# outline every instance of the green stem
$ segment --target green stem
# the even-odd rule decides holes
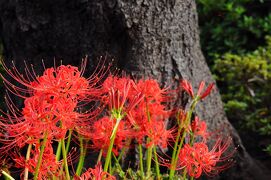
[[[156,169],[156,175],[158,180],[162,179],[161,178],[160,173],[160,169],[157,155],[156,148],[156,147],[153,148],[154,154],[155,163],[156,167],[155,165]]]
[[[182,176],[184,180],[186,180],[186,177],[187,171],[188,170],[184,169],[183,176]]]
[[[98,164],[101,160],[103,152],[103,149],[101,149],[98,156],[97,163],[95,164]]]
[[[112,174],[112,161],[110,159],[109,164],[109,174]]]
[[[114,142],[116,135],[117,130],[120,122],[121,120],[121,118],[118,118],[113,130],[110,138],[110,144],[107,151],[107,154],[104,167],[104,172],[107,172],[108,170],[109,164],[111,160],[111,155],[114,143]]]
[[[68,136],[67,143],[65,147],[66,147],[66,152],[70,151],[69,150],[71,139],[72,135],[72,131],[73,130],[69,129]]]
[[[114,159],[116,164],[115,165],[112,169],[112,174],[116,173],[115,172],[116,167],[120,172],[118,173],[122,174],[126,174],[125,173],[122,169],[120,163],[119,165],[119,160],[113,153],[112,155]]]
[[[144,169],[143,162],[143,158],[142,145],[140,144],[138,145],[139,149],[139,153],[140,167],[140,173],[143,180],[144,174]]]
[[[122,148],[121,152],[119,154],[117,159],[118,161],[119,162],[123,155],[126,149],[127,148]]]
[[[59,140],[57,149],[56,154],[56,161],[59,161],[60,160],[61,150],[62,145],[61,144],[62,141],[60,141]]]
[[[119,124],[121,120],[121,118],[117,118],[117,120],[112,132],[110,139],[112,140],[113,139],[113,135],[116,134]]]
[[[151,169],[152,153],[153,145],[150,146],[152,147],[148,147],[147,150],[147,163],[146,161],[147,169],[147,177],[150,178],[151,174]],[[148,106],[147,101],[145,98],[146,106],[146,110],[148,122],[152,121],[151,120],[151,117]],[[150,143],[151,140],[148,136],[147,140],[147,144]],[[152,133],[151,130],[150,133]]]
[[[147,177],[150,178],[151,174],[151,168],[152,156],[153,144],[151,147],[147,148],[147,163],[146,161],[147,169]],[[148,143],[149,141],[149,137],[147,141]]]
[[[60,157],[62,149],[62,143],[61,139],[58,143],[58,145],[56,153],[56,161],[59,161],[60,159]],[[69,130],[68,138],[66,146],[66,152],[68,152],[69,147],[71,139],[72,131],[73,130]],[[60,171],[60,174],[62,174],[63,170],[63,166],[64,168],[65,164],[63,164]],[[53,180],[57,179],[55,178],[57,177],[53,176]]]
[[[3,170],[1,170],[1,172],[7,179],[11,180],[15,180],[13,177]]]
[[[190,139],[190,143],[188,143],[192,146],[194,143],[195,138],[194,133],[191,133]]]
[[[47,141],[48,133],[46,130],[44,137],[41,148],[37,164],[34,175],[34,180],[37,180],[40,166],[41,166],[42,159],[45,148]]]
[[[80,145],[80,155],[78,165],[76,171],[76,175],[80,176],[82,171],[83,165],[84,167],[84,162],[86,154],[86,148],[84,146],[83,142],[83,138],[81,137],[79,137]]]
[[[26,157],[26,161],[25,159],[26,163],[27,164],[30,158],[31,148],[32,150],[32,144],[29,144],[28,147]],[[24,180],[27,180],[28,178],[29,170],[27,165],[25,168],[24,176]]]
[[[60,159],[61,151],[61,141],[58,141],[58,145],[56,153],[56,161],[57,163]],[[54,174],[52,178],[54,180],[56,180],[56,176]],[[62,175],[62,166],[61,168],[61,171],[60,171]]]
[[[172,156],[171,160],[172,158],[172,160],[176,159],[176,155],[177,149],[179,142],[180,138],[180,134],[183,127],[181,123],[178,128],[177,136],[175,142],[173,151]],[[171,161],[171,162],[171,167],[173,164],[172,165],[173,161]]]
[[[67,156],[67,152],[65,148],[65,144],[64,139],[61,139],[62,152],[63,156],[64,166],[66,175],[66,179],[69,180],[70,180],[69,169],[68,170]]]
[[[169,179],[173,179],[173,175],[174,176],[177,163],[179,154],[184,142],[185,137],[187,133],[185,129],[182,135],[180,143],[175,147],[176,143],[178,144],[178,141],[180,137],[181,136],[177,135],[177,138],[175,142],[173,153],[172,157],[174,158],[171,160],[171,166],[169,175]],[[191,120],[192,114],[195,108],[198,101],[199,101],[199,97],[194,97],[196,98],[192,100],[192,103],[190,108],[184,121],[184,127],[188,127],[188,126],[191,122]],[[179,133],[181,132],[182,127],[181,129],[180,127],[178,130],[178,134]],[[177,148],[177,152],[176,149],[174,148]],[[180,129],[180,132],[179,131],[179,129]]]
[[[182,145],[184,141],[185,135],[186,137],[186,133],[185,130],[183,134],[179,145],[177,151],[175,158],[176,159],[172,159],[171,164],[170,172],[169,177],[169,179],[172,179],[175,173],[175,171],[178,159],[178,156],[182,147]]]
[[[57,149],[57,155],[56,153],[57,161],[61,160],[60,159],[60,158],[62,147],[62,141],[59,141]],[[72,130],[69,130],[69,132],[67,142],[65,147],[65,151],[68,152],[69,150],[70,142],[71,140]],[[61,168],[60,173],[61,175],[63,172],[63,168],[65,165],[64,163]],[[65,143],[64,140],[63,142]]]
[[[115,164],[112,170],[112,174],[114,174],[116,167],[120,170],[122,174],[125,174],[122,169],[119,162],[120,162],[121,158],[123,155],[126,149],[127,148],[122,148],[121,152],[119,154],[117,158],[113,153],[112,155],[116,163]]]

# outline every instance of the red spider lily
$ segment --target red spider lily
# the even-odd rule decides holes
[[[8,71],[4,64],[4,67],[12,78],[27,88],[26,90],[11,84],[8,80],[3,79],[11,92],[25,98],[23,109],[21,113],[12,102],[8,100],[9,113],[6,113],[4,117],[0,117],[0,141],[4,146],[0,148],[0,157],[6,155],[11,148],[22,149],[28,144],[33,144],[29,161],[17,154],[13,155],[16,167],[29,169],[30,172],[34,173],[39,156],[41,140],[46,137],[48,141],[42,159],[39,175],[39,179],[50,177],[63,178],[59,171],[63,166],[61,162],[57,162],[50,142],[65,138],[66,132],[70,130],[75,130],[77,135],[81,135],[85,138],[92,141],[91,147],[96,150],[103,150],[104,154],[108,154],[104,168],[106,172],[111,156],[111,148],[113,143],[113,153],[117,156],[120,149],[128,146],[131,139],[135,138],[139,144],[144,144],[144,147],[159,146],[162,150],[167,148],[169,140],[173,140],[176,132],[176,127],[167,130],[166,123],[172,112],[167,109],[167,103],[171,101],[171,97],[166,88],[160,88],[158,82],[153,79],[134,81],[128,77],[118,77],[108,76],[102,85],[98,84],[100,79],[97,75],[87,78],[81,77],[85,67],[79,69],[70,65],[51,68],[46,69],[42,76],[36,76],[35,72],[26,69],[27,74],[23,77],[16,68]],[[177,118],[179,123],[177,140],[176,146],[178,151],[174,157],[174,171],[176,166],[175,156],[179,158],[177,162],[177,169],[185,169],[191,177],[198,178],[203,172],[211,176],[229,167],[230,163],[225,161],[231,157],[232,153],[224,155],[230,145],[230,139],[225,142],[219,139],[210,151],[205,143],[208,135],[206,124],[197,117],[189,124],[193,108],[187,116],[184,112],[179,113]],[[214,84],[210,84],[204,91],[205,83],[201,81],[196,96],[190,83],[183,80],[180,85],[194,99],[194,103],[208,96],[213,88]],[[101,164],[97,164],[94,169],[89,169],[80,177],[74,177],[80,179],[116,179],[103,171]],[[186,134],[185,130],[194,135],[202,137],[203,141],[192,144],[194,139],[190,141],[191,145],[177,145],[185,140]],[[100,118],[100,112],[104,112],[104,108],[94,109],[96,100],[101,100],[97,103],[103,107],[108,107],[110,112],[108,116]],[[92,109],[88,111],[78,112],[87,104],[93,104]],[[184,136],[179,139],[179,133],[185,132]],[[101,119],[92,121],[98,117]]]
[[[136,85],[136,90],[142,93],[144,97],[144,101],[140,101],[138,105],[131,114],[135,119],[137,122],[138,120],[137,124],[141,124],[146,122],[142,121],[148,119],[147,116],[149,116],[149,118],[157,120],[164,120],[164,121],[168,118],[170,113],[169,112],[166,108],[166,103],[169,102],[170,98],[168,94],[165,89],[161,89],[159,86],[158,82],[155,80],[140,80]],[[145,118],[142,117],[146,116]]]
[[[193,98],[194,98],[194,94],[192,86],[187,80],[182,80],[180,84],[183,89]]]
[[[206,88],[204,92],[202,92],[205,86],[205,82],[203,81],[201,81],[201,82],[198,89],[197,94],[197,98],[198,96],[201,100],[208,96],[211,92],[212,88],[213,90],[214,84],[215,83],[212,83]],[[193,98],[194,98],[194,94],[192,86],[187,80],[182,80],[180,83],[181,87]]]
[[[19,147],[23,147],[27,143],[34,142],[40,139],[42,139],[45,132],[49,132],[49,139],[55,138],[56,139],[64,138],[65,134],[68,129],[73,129],[77,125],[75,120],[79,117],[78,113],[74,111],[76,104],[72,99],[66,99],[65,98],[65,102],[58,100],[58,102],[54,102],[55,100],[45,95],[43,96],[33,96],[25,99],[25,106],[23,109],[21,118],[10,119],[12,123],[5,123],[4,131],[5,131],[7,136],[15,142]],[[71,101],[67,103],[66,101]]]
[[[22,147],[30,143],[36,143],[40,139],[42,139],[46,131],[48,134],[48,139],[54,139],[58,140],[64,138],[66,133],[70,129],[78,129],[82,126],[88,125],[91,118],[89,114],[87,113],[82,114],[75,111],[76,104],[77,104],[75,100],[66,98],[51,99],[51,98],[45,95],[40,97],[38,96],[33,96],[25,99],[25,107],[24,107],[21,115],[16,113],[10,106],[12,115],[6,113],[6,118],[0,117],[1,122],[0,127],[2,132],[0,135],[0,141],[5,145],[0,148],[2,155],[15,146]]]
[[[98,120],[99,121],[94,122],[92,131],[89,135],[93,143],[93,148],[98,150],[102,149],[106,151],[108,149],[110,142],[110,138],[112,134],[113,129],[116,123],[116,119],[112,119],[108,117],[104,117]],[[117,130],[116,137],[114,143],[113,153],[116,155],[118,154],[118,150],[126,146],[127,142],[132,136],[131,128],[129,124],[125,121],[120,121],[120,123]]]
[[[60,168],[62,167],[62,163],[56,161],[56,157],[53,151],[53,150],[52,146],[50,142],[47,142],[45,148],[42,159],[42,162],[39,171],[38,175],[38,179],[48,179],[49,177],[56,176],[60,176]],[[34,173],[37,165],[40,153],[40,144],[36,144],[33,150],[31,150],[31,155],[30,159],[26,161],[25,157],[22,156],[18,154],[13,154],[13,159],[15,162],[15,167],[18,168],[28,168],[29,172]],[[23,171],[21,175],[22,177],[24,172]]]
[[[104,81],[102,91],[103,91],[105,96],[104,97],[105,104],[107,104],[109,108],[111,115],[115,118],[122,118],[126,115],[129,114],[132,109],[135,108],[138,103],[142,101],[143,97],[142,93],[139,92],[134,89],[135,85],[134,81],[133,81],[127,77],[120,78],[111,76],[110,76]]]
[[[152,79],[147,79],[149,80],[139,80],[136,86],[137,91],[141,92],[145,96],[145,100],[149,103],[150,102],[155,102],[160,103],[165,101],[167,97],[166,89],[161,89],[158,82],[157,81]]]
[[[168,145],[169,140],[173,138],[172,135],[175,130],[176,129],[172,129],[168,130],[167,129],[165,122],[161,121],[149,121],[151,122],[147,122],[145,125],[146,136],[149,137],[150,141],[150,142],[145,145],[148,147],[149,147],[153,145],[158,146],[162,149],[166,149]]]
[[[203,81],[202,81],[199,86],[198,93],[197,91],[197,96],[199,96],[201,100],[202,99],[203,99],[208,96],[211,92],[214,86],[214,83],[212,83],[207,87],[203,93],[202,92],[202,91],[205,86],[205,82]]]
[[[83,72],[72,66],[63,66],[63,65],[57,68],[50,68],[45,70],[44,74],[40,77],[36,77],[34,71],[32,75],[28,69],[25,71],[28,72],[26,79],[19,73],[15,67],[12,71],[7,72],[16,80],[27,87],[30,91],[24,91],[9,83],[9,81],[5,80],[8,85],[11,86],[11,91],[19,96],[21,91],[30,93],[31,97],[25,97],[24,107],[21,114],[11,100],[7,99],[7,104],[10,111],[6,116],[6,118],[0,116],[0,129],[1,127],[0,141],[6,145],[1,148],[2,152],[6,152],[13,147],[16,146],[22,147],[26,144],[35,142],[43,137],[45,131],[49,133],[49,139],[60,139],[65,137],[67,130],[85,126],[98,114],[99,110],[95,110],[83,113],[76,112],[77,108],[80,107],[81,100],[85,101],[90,101],[89,95],[93,92],[97,96],[96,91],[92,91],[95,84],[91,84],[90,81],[97,83],[99,78],[93,79],[86,79],[81,76]]]
[[[136,85],[135,92],[141,92],[144,97],[144,101],[140,101],[136,107],[130,111],[127,115],[128,118],[132,123],[134,127],[134,136],[138,143],[142,144],[145,138],[145,137],[149,137],[150,141],[148,142],[147,146],[156,145],[160,146],[162,148],[166,148],[169,137],[171,137],[172,130],[166,130],[165,120],[169,117],[169,112],[166,108],[165,104],[169,97],[167,94],[166,89],[161,89],[157,81],[153,80],[140,80]]]
[[[207,141],[206,140],[209,135],[209,133],[207,131],[207,126],[205,121],[202,121],[196,116],[194,120],[191,125],[191,129],[194,136],[201,136],[203,139],[203,141]]]
[[[6,114],[5,113],[6,117],[0,117],[1,121],[0,126],[1,124],[1,130],[3,133],[0,140],[4,145],[1,149],[1,155],[3,155],[16,146],[21,148],[22,147],[29,143],[33,143],[37,141],[38,139],[43,138],[43,132],[44,134],[43,127],[40,125],[43,123],[46,127],[47,123],[48,122],[41,122],[45,120],[41,120],[44,118],[41,111],[40,114],[36,113],[32,109],[32,105],[34,104],[39,105],[35,107],[41,109],[45,108],[49,108],[48,103],[45,102],[41,104],[34,98],[32,96],[31,98],[27,98],[25,101],[26,108],[25,109],[25,113],[26,117],[24,117],[21,113],[20,115],[12,105],[13,104],[9,104],[8,106],[11,112]],[[50,121],[49,119],[53,116],[46,116],[46,117],[46,121]],[[35,119],[34,121],[31,119]],[[48,115],[48,113],[45,114]]]
[[[84,173],[79,177],[75,177],[75,180],[105,180],[103,179],[110,180],[116,180],[116,178],[108,173],[103,171],[101,163],[98,163],[95,167],[94,169],[90,168]]]
[[[120,91],[121,93],[126,95],[126,97],[130,95],[130,94],[128,95],[131,86],[132,85],[130,84],[134,82],[128,77],[118,77],[111,75],[106,78],[107,79],[103,82],[102,86],[102,90],[104,93],[108,93],[113,87],[116,90]],[[133,89],[133,84],[132,87]]]
[[[133,129],[132,136],[133,134],[134,139],[136,139],[138,143],[139,144],[143,144],[145,143],[146,147],[157,146],[158,146],[162,149],[166,149],[168,147],[169,143],[169,142],[173,140],[173,136],[175,136],[175,134],[174,134],[176,130],[175,128],[167,129],[167,126],[165,121],[161,120],[157,120],[151,119],[153,120],[148,121],[146,117],[145,118],[144,123],[136,125]],[[146,139],[147,136],[149,138],[148,142],[145,142]]]
[[[32,65],[30,70],[26,65],[25,70],[25,75],[23,75],[18,71],[14,65],[13,65],[12,69],[8,69],[8,68],[3,61],[1,62],[3,67],[9,76],[19,83],[26,87],[27,89],[14,85],[1,74],[1,78],[2,77],[6,85],[7,89],[17,96],[25,98],[25,94],[27,93],[31,95],[34,93],[39,94],[44,94],[48,93],[54,96],[62,95],[63,96],[68,96],[72,98],[78,97],[80,98],[84,98],[88,95],[97,96],[99,93],[94,88],[99,81],[103,77],[107,70],[95,70],[96,74],[94,73],[88,78],[82,77],[85,69],[86,64],[86,60],[82,61],[81,71],[76,67],[68,65],[66,66],[62,65],[56,68],[47,68],[42,76],[37,76]],[[101,76],[100,78],[97,76]]]
[[[183,169],[185,168],[190,176],[193,177],[197,178],[201,176],[202,172],[210,176],[213,176],[231,166],[231,162],[227,161],[232,157],[233,153],[229,153],[228,155],[224,155],[225,152],[229,147],[231,143],[231,139],[228,139],[224,142],[220,139],[216,141],[216,142],[212,149],[210,151],[206,144],[202,142],[198,143],[194,143],[194,145],[192,146],[188,144],[185,144],[180,153],[179,156],[177,169]]]
[[[191,133],[192,129],[191,126],[192,125],[188,123],[186,117],[187,119],[187,112],[186,112],[183,110],[179,110],[178,114],[177,115],[177,119],[178,125],[180,129],[179,128],[180,133],[184,131],[189,132],[187,133]]]
[[[169,112],[166,108],[166,103],[170,102],[170,98],[169,94],[166,89],[161,88],[156,80],[150,80],[140,80],[137,85],[137,90],[141,92],[144,96],[145,101],[141,101],[139,107],[146,115],[150,115],[152,119],[160,120],[164,120],[165,121],[169,116]]]
[[[178,110],[177,115],[176,117],[178,122],[177,123],[181,125],[183,125],[186,118],[187,114],[183,109],[179,109],[181,110]]]
[[[133,134],[135,139],[141,144],[142,144],[145,137],[152,137],[153,139],[152,144],[159,145],[164,147],[167,142],[168,137],[169,139],[171,132],[174,130],[167,130],[166,127],[165,121],[167,117],[168,112],[164,110],[165,108],[166,107],[155,103],[150,106],[152,108],[147,108],[145,103],[141,102],[139,105],[128,114],[127,115],[128,120],[129,118],[129,122],[133,122],[134,129],[134,133]]]
[[[70,66],[66,66],[62,65],[63,66],[60,66],[56,69],[52,68],[46,69],[44,73],[41,77],[39,77],[32,83],[31,83],[34,88],[35,92],[35,94],[37,93],[57,95],[63,95],[67,96],[71,98],[85,96],[89,87],[87,86],[89,85],[87,79],[81,77],[81,74],[77,67]]]

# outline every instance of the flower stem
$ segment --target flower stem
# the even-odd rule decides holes
[[[112,174],[112,161],[110,159],[109,164],[109,174]]]
[[[173,151],[172,156],[172,160],[176,159],[177,148],[179,143],[181,130],[183,129],[183,125],[181,124],[179,124],[177,135],[175,142]]]
[[[56,152],[56,161],[57,163],[60,159],[61,151],[61,141],[58,141],[58,144]],[[56,176],[54,174],[52,178],[54,180],[56,180]],[[61,171],[60,171],[62,175],[62,169],[63,169],[61,166]]]
[[[68,170],[67,156],[67,152],[65,148],[65,144],[64,139],[61,139],[61,143],[63,158],[65,171],[66,175],[66,179],[69,180],[70,180],[69,169]]]
[[[121,120],[121,118],[118,118],[113,130],[110,138],[110,143],[109,147],[107,151],[107,154],[104,167],[104,172],[107,172],[108,170],[109,165],[111,160],[111,155],[114,143],[114,142],[116,135],[119,124]]]
[[[39,169],[41,165],[43,155],[47,141],[48,133],[46,130],[44,137],[41,148],[37,164],[34,175],[34,180],[37,180],[39,172]]]
[[[146,161],[147,169],[147,177],[150,178],[151,174],[151,168],[152,156],[153,144],[151,147],[147,148],[147,163]],[[148,142],[150,141],[148,137],[147,143]]]
[[[125,175],[125,173],[122,169],[121,165],[119,164],[119,160],[113,153],[112,155],[115,161],[115,165],[112,169],[112,173],[115,173],[116,168],[119,172],[119,174],[124,175]]]
[[[86,150],[83,143],[83,138],[81,137],[79,137],[80,145],[80,155],[79,160],[76,171],[76,175],[80,176],[82,171],[83,165],[84,167],[84,162],[86,154]]]
[[[99,156],[98,154],[97,165],[101,160],[103,152],[103,149],[100,149]]]
[[[186,177],[187,171],[185,168],[182,176],[184,180],[188,179],[186,178],[187,176]]]
[[[61,149],[62,145],[61,146],[62,141],[60,141],[59,140],[57,149],[56,154],[56,161],[59,161],[61,153]]]
[[[59,141],[56,154],[56,160],[59,161],[60,159],[60,157],[62,149],[62,141]],[[70,143],[71,139],[72,131],[70,128],[68,135],[68,139],[65,147],[65,151],[68,152],[69,150]],[[64,163],[61,168],[60,173],[61,175],[63,172],[63,168],[65,165],[65,163]],[[54,180],[55,180],[54,176],[53,179]],[[64,140],[63,143],[65,143]]]
[[[117,159],[118,161],[118,163],[121,159],[126,150],[126,148],[122,148],[121,152],[119,154]]]
[[[153,149],[155,162],[156,167],[155,165],[156,169],[156,172],[157,180],[160,180],[161,178],[160,173],[160,169],[157,155],[156,148],[155,146]]]
[[[150,178],[151,174],[151,167],[152,153],[153,145],[150,146],[152,147],[148,147],[147,150],[147,160],[146,164],[147,168],[147,177]],[[146,98],[145,100],[146,104],[146,110],[148,122],[152,121],[151,120],[151,117],[147,102]],[[147,144],[150,143],[151,140],[148,136],[147,140]],[[151,130],[150,133],[152,133]]]
[[[32,147],[32,144],[29,144],[28,147],[26,157],[26,164],[27,164],[29,160]],[[24,176],[24,180],[27,180],[28,179],[28,175],[29,171],[28,166],[25,167]]]
[[[179,154],[184,142],[184,140],[186,136],[186,131],[185,129],[182,135],[180,143],[175,147],[179,140],[180,136],[179,134],[177,136],[174,147],[171,163],[169,177],[169,179],[172,179],[175,173],[177,163]],[[199,97],[197,95],[192,101],[192,103],[189,109],[186,117],[184,121],[184,127],[188,127],[191,121],[192,113],[193,113],[197,103],[199,101]],[[181,131],[182,127],[179,127],[178,132],[179,133],[181,133]],[[176,150],[177,148],[177,152]]]
[[[139,149],[139,155],[140,167],[140,171],[141,177],[143,180],[144,174],[144,169],[143,162],[143,158],[142,145],[140,144],[138,145]]]
[[[69,150],[71,140],[72,134],[72,129],[69,129],[67,142],[65,148],[66,146],[66,152],[70,151]]]
[[[12,176],[3,170],[1,170],[1,172],[7,179],[11,180],[15,180]]]

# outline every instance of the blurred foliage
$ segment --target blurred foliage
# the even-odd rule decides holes
[[[248,127],[263,134],[271,135],[271,90],[271,37],[267,35],[267,45],[264,47],[260,47],[255,51],[239,55],[228,53],[225,54],[221,57],[216,59],[213,68],[217,80],[221,87],[222,97],[225,103],[225,108],[229,118],[237,121],[241,119],[245,119],[245,127]]]
[[[270,138],[271,134],[271,42],[271,26],[271,1],[267,0],[197,0],[198,11],[199,15],[199,21],[201,33],[201,45],[206,58],[209,65],[214,74],[221,92],[223,100],[225,104],[225,109],[229,119],[236,127],[240,131],[252,131]],[[271,155],[271,144],[268,146],[271,141],[270,139],[265,145],[267,150]]]
[[[271,144],[269,144],[265,150],[266,151],[271,155]]]
[[[212,60],[216,54],[222,54],[227,52],[238,53],[242,53],[248,50],[254,50],[260,45],[264,44],[264,37],[271,32],[271,1],[263,0],[197,0],[200,28],[201,26],[201,42],[203,49],[203,51],[209,63],[214,62],[210,60]]]

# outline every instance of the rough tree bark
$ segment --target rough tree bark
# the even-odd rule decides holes
[[[90,59],[94,60],[99,56],[106,54],[110,57],[114,57],[116,66],[135,76],[150,76],[155,78],[165,85],[175,86],[179,79],[185,78],[197,86],[202,79],[208,82],[214,81],[200,49],[198,23],[195,0],[90,0],[79,0],[75,1],[61,0],[56,1],[52,0],[37,1],[33,0],[1,0],[0,5],[0,16],[1,20],[0,31],[4,49],[4,56],[7,63],[14,59],[17,66],[22,67],[23,60],[33,64],[36,69],[41,67],[41,58],[49,68],[53,63],[53,59],[63,59],[63,63],[76,65],[80,64],[80,59],[88,54]],[[237,133],[228,121],[225,115],[219,92],[217,90],[197,108],[196,113],[203,119],[207,120],[212,131],[224,124],[228,125],[227,131],[232,135],[235,146],[239,145],[235,166],[222,175],[220,179],[268,179],[263,170],[252,159],[245,150]],[[91,60],[91,65],[95,66],[95,62]]]

